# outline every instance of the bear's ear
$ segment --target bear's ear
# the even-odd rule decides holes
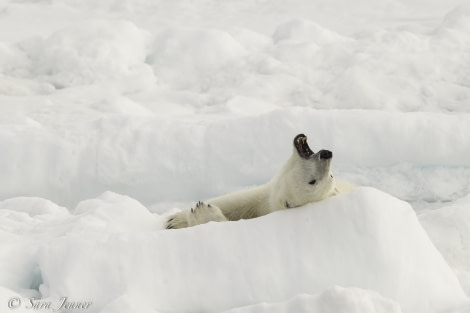
[[[294,139],[294,146],[296,149],[300,157],[307,159],[311,157],[314,153],[310,148],[307,142],[307,137],[303,134],[298,134]]]

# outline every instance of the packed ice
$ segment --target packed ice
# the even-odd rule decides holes
[[[49,311],[107,313],[132,312],[308,312],[470,313],[470,175],[470,1],[413,0],[308,1],[126,0],[0,0],[0,267],[0,312]],[[165,230],[166,217],[217,195],[266,183],[292,153],[292,140],[297,133],[307,134],[311,150],[333,150],[333,175],[357,186],[353,191],[320,202],[250,220],[206,224],[181,230]]]

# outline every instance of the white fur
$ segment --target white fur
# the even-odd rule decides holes
[[[168,220],[167,228],[181,228],[206,223],[210,221],[220,221],[246,219],[262,216],[278,210],[302,206],[308,203],[322,200],[332,196],[352,189],[352,185],[345,183],[336,183],[330,171],[330,165],[331,159],[326,160],[320,158],[320,152],[307,159],[301,157],[295,147],[293,153],[283,166],[279,172],[272,180],[265,184],[254,188],[235,192],[209,200],[210,205],[198,204],[196,208],[175,214]],[[315,185],[308,184],[314,179],[316,180]]]
[[[198,202],[195,207],[188,211],[186,215],[188,226],[189,227],[197,225],[206,223],[212,221],[222,222],[223,221],[227,221],[226,217],[223,214],[219,208],[214,206],[210,204],[206,204],[203,202]]]

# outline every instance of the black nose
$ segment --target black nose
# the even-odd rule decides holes
[[[324,160],[331,159],[333,155],[331,151],[327,150],[322,150],[318,153],[320,154],[320,159],[326,159]]]

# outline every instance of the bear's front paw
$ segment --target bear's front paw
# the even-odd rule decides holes
[[[174,215],[166,221],[166,229],[177,229],[181,228],[188,227],[187,221],[186,212],[181,212]]]
[[[225,217],[220,209],[216,206],[199,201],[193,209],[192,207],[187,217],[188,226],[193,226],[206,223],[212,221],[216,221],[218,222],[223,221],[227,221],[226,217]]]

